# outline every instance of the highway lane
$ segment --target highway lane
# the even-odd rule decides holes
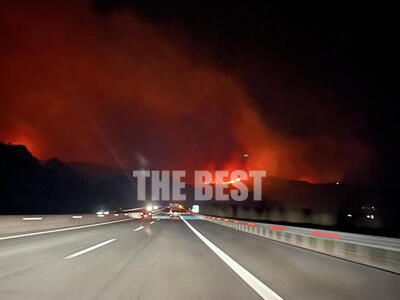
[[[192,225],[218,247],[222,249],[251,273],[285,299],[322,299],[326,300],[333,299],[400,299],[400,276],[396,274],[311,251],[243,232],[227,227],[208,222],[193,220],[189,220]]]
[[[180,220],[163,219],[152,223],[138,220],[70,231],[0,241],[0,299],[262,299],[259,295],[245,282]],[[266,239],[201,220],[188,220],[189,224],[267,286],[285,299],[398,299],[400,294],[400,276],[390,273]]]
[[[73,231],[10,240],[0,241],[0,299],[227,299],[260,299],[256,293],[234,273],[217,257],[179,220],[162,220],[152,224],[148,222],[134,221]],[[111,243],[71,259],[65,259],[67,256],[110,239],[117,239]],[[142,230],[134,231],[142,226]]]

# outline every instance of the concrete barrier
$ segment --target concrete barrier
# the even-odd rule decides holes
[[[102,223],[133,218],[136,217],[131,214],[123,213],[113,214],[111,213],[106,215],[86,214],[64,215],[4,215],[0,216],[0,237],[14,234],[27,233],[55,229]]]
[[[306,228],[254,222],[241,221],[237,220],[203,215],[204,219],[214,223],[266,238],[303,248],[370,266],[400,274],[400,239],[365,235]]]

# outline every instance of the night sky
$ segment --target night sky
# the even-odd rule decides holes
[[[388,182],[398,168],[396,141],[397,113],[395,109],[398,53],[395,44],[398,35],[393,7],[373,6],[365,3],[361,6],[332,4],[270,4],[264,1],[245,4],[180,1],[168,4],[155,1],[6,1],[0,0],[0,82],[2,95],[0,105],[0,141],[25,144],[33,154],[40,158],[57,157],[66,161],[78,161],[119,166],[128,169],[143,163],[155,168],[188,169],[232,169],[237,168],[266,169],[270,175],[313,182],[331,182],[349,180]],[[240,153],[250,153],[250,158],[245,161]]]

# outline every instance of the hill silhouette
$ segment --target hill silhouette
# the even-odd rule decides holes
[[[0,143],[0,170],[1,186],[0,190],[1,198],[0,214],[23,214],[46,213],[75,213],[94,212],[100,209],[114,210],[120,207],[133,207],[136,194],[135,186],[125,173],[119,170],[101,166],[81,163],[65,163],[55,158],[44,161],[40,161],[32,155],[24,145],[12,145]]]
[[[93,213],[101,209],[110,210],[143,206],[143,202],[137,200],[136,185],[129,172],[112,167],[80,162],[63,162],[55,158],[47,160],[39,160],[31,154],[25,146],[0,143],[0,214],[51,214],[74,213]],[[400,221],[396,218],[396,211],[391,204],[392,191],[383,190],[379,187],[352,182],[352,183],[311,184],[307,182],[290,180],[268,176],[263,180],[263,201],[245,201],[239,202],[231,200],[222,202],[212,200],[200,203],[204,213],[214,214],[229,217],[270,221],[287,224],[306,224],[326,226],[332,226],[336,229],[351,230],[355,228],[368,228],[372,230],[379,230],[381,234],[397,235]],[[185,191],[187,198],[186,207],[193,205],[193,187],[186,185]],[[373,212],[376,218],[372,222],[366,218],[366,214],[371,213],[362,209],[372,205],[376,208]]]

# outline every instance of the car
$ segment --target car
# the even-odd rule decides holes
[[[169,217],[172,218],[179,218],[179,217],[181,213],[180,211],[175,209],[173,210],[171,209],[168,213]]]
[[[152,220],[153,217],[151,212],[145,211],[141,211],[140,214],[140,218],[143,220]]]

